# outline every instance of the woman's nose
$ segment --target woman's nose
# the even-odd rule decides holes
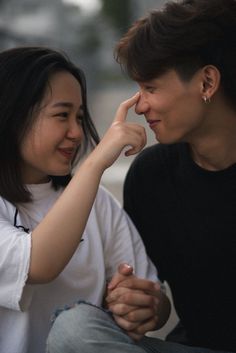
[[[69,125],[69,127],[67,133],[67,138],[74,140],[80,140],[83,135],[83,131],[82,124],[77,121],[74,122]]]
[[[148,111],[149,107],[149,105],[142,92],[140,95],[140,97],[137,103],[136,102],[135,110],[136,114],[140,115],[144,114]]]

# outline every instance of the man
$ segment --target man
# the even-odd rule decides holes
[[[236,271],[236,248],[235,243],[236,221],[235,213],[236,193],[235,179],[236,175],[236,70],[235,66],[236,52],[236,41],[233,32],[236,27],[236,1],[228,0],[186,0],[178,3],[173,2],[167,3],[163,11],[155,11],[136,22],[118,44],[116,51],[117,60],[134,80],[139,84],[141,95],[136,107],[137,114],[144,114],[146,120],[160,143],[141,152],[129,170],[124,187],[124,207],[136,225],[144,241],[149,255],[158,268],[161,280],[166,280],[171,288],[175,305],[180,321],[179,325],[168,338],[192,346],[204,347],[217,350],[236,351],[236,340],[234,330],[236,326],[236,293],[234,283]]]

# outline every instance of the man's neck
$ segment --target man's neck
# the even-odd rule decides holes
[[[234,142],[228,139],[224,139],[221,135],[221,139],[217,138],[205,141],[201,141],[201,144],[194,145],[190,145],[194,162],[204,169],[212,171],[216,171],[225,169],[232,165],[236,163],[236,134]]]

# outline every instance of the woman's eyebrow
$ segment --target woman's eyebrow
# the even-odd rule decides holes
[[[52,104],[52,107],[66,107],[70,108],[73,107],[73,103],[69,102],[59,102]]]
[[[51,105],[52,108],[64,107],[65,108],[73,108],[74,106],[75,105],[71,102],[61,101],[63,102],[57,102]],[[79,110],[84,111],[84,106],[82,103],[79,108]]]

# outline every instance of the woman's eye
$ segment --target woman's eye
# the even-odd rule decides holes
[[[57,116],[63,119],[67,119],[69,115],[68,112],[61,112],[57,114]]]
[[[82,115],[78,115],[77,118],[77,122],[80,124],[82,124],[84,119],[84,116]]]

